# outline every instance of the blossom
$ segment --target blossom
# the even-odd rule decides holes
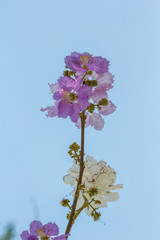
[[[59,232],[59,230],[58,226],[54,223],[52,223],[50,222],[44,225],[39,221],[32,221],[30,225],[30,232],[28,231],[23,231],[21,235],[20,235],[22,240],[38,240],[39,238],[49,240],[51,236],[57,236],[51,239],[58,240],[66,240],[66,238],[65,237],[69,235],[62,235],[58,236]]]
[[[57,91],[53,94],[53,98],[58,101],[58,117],[67,118],[65,117],[69,116],[73,122],[77,122],[79,115],[79,113],[85,110],[89,105],[89,101],[88,101],[90,97],[92,92],[91,87],[85,85],[81,86],[81,79],[77,77],[74,81],[68,77],[62,77],[58,80],[59,86],[59,91]]]
[[[101,106],[101,109],[98,109],[98,113],[95,112],[91,114],[89,113],[86,114],[86,120],[85,127],[91,126],[95,128],[94,129],[98,130],[102,130],[102,129],[104,126],[104,120],[101,115],[107,115],[112,113],[116,110],[116,106],[110,101],[108,101],[108,105],[104,106]],[[77,122],[75,124],[77,128],[81,128],[81,122],[80,117]]]
[[[81,78],[78,77],[74,80],[68,77],[60,77],[58,81],[58,87],[56,83],[56,85],[50,85],[50,89],[51,88],[53,93],[53,97],[56,101],[55,106],[48,106],[45,108],[41,108],[41,111],[47,111],[47,117],[52,117],[56,116],[60,117],[65,118],[69,116],[73,122],[77,122],[78,118],[79,118],[79,114],[89,106],[89,101],[88,101],[92,93],[92,91],[91,87],[85,85],[81,85]]]
[[[114,83],[113,77],[114,77],[111,73],[107,72],[103,74],[99,75],[94,72],[93,72],[91,76],[91,78],[96,80],[97,81],[97,85],[94,89],[92,93],[92,97],[91,97],[94,102],[94,103],[98,103],[101,99],[106,98],[108,98],[107,93],[107,91],[111,89],[112,87],[113,89],[113,81]]]
[[[101,106],[101,109],[98,110],[100,114],[105,115],[111,114],[112,113],[116,110],[116,106],[110,101],[107,102],[109,103],[105,106]]]
[[[59,78],[57,83],[53,84],[49,84],[50,89],[56,104],[41,109],[42,112],[47,112],[46,115],[48,117],[53,117],[57,116],[62,118],[66,118],[69,116],[70,118],[76,125],[79,129],[81,126],[80,113],[84,112],[86,115],[86,122],[85,127],[89,126],[93,126],[97,130],[101,130],[104,126],[104,120],[101,115],[106,115],[110,114],[114,112],[116,108],[114,104],[110,101],[108,101],[108,92],[113,86],[113,75],[108,72],[109,61],[106,59],[99,56],[95,57],[88,53],[84,52],[85,53],[72,52],[70,56],[66,56],[65,60],[66,66],[69,70],[64,71],[63,76]],[[101,104],[102,99],[106,101],[105,104]],[[94,109],[92,110],[89,109],[92,104]]]
[[[102,74],[106,72],[108,72],[109,62],[108,60],[99,56],[95,57],[94,57],[90,54],[85,52],[81,54],[76,52],[72,52],[71,55],[66,57],[65,59],[65,63],[67,67],[73,71],[78,71],[85,72],[88,70],[92,70],[96,72],[98,74]]]
[[[89,216],[95,207],[95,209],[96,209],[104,207],[107,207],[107,202],[119,200],[119,197],[117,192],[112,192],[112,190],[114,190],[122,188],[122,184],[114,185],[116,180],[116,172],[108,165],[105,164],[107,163],[101,160],[100,162],[89,156],[86,157],[86,158],[84,171],[82,179],[82,185],[84,185],[84,187],[80,192],[79,198],[77,204],[77,209],[81,208],[83,206],[85,199],[86,198],[90,203],[85,210],[85,211]],[[64,176],[63,180],[65,183],[70,185],[74,187],[72,192],[70,193],[74,197],[77,185],[77,177],[78,179],[80,169],[79,164],[73,163],[73,165],[68,171],[68,175]],[[95,193],[93,192],[91,191],[95,191]]]

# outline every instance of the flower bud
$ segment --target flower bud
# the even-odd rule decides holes
[[[91,103],[89,107],[87,108],[90,113],[93,113],[95,109],[95,105]]]
[[[88,73],[88,75],[92,75],[92,71],[90,70],[86,73]]]
[[[85,83],[87,86],[94,87],[98,85],[96,84],[98,84],[96,80],[86,80]]]
[[[101,215],[101,213],[96,211],[95,212],[93,217],[95,222],[96,221],[100,219],[99,218]]]
[[[103,106],[104,106],[108,105],[108,99],[104,98],[97,104]]]
[[[69,72],[70,71],[66,70],[63,72],[63,76],[67,76],[68,77],[69,76]]]
[[[70,215],[72,214],[68,213],[66,217],[69,221],[70,218]]]
[[[90,187],[92,188],[89,188],[88,192],[90,196],[91,197],[97,194],[98,194],[98,189],[94,187]]]
[[[66,199],[62,199],[62,201],[60,202],[62,206],[66,207],[70,205],[69,204],[70,200]]]
[[[97,204],[101,204],[101,201],[98,200],[94,200],[94,203]]]

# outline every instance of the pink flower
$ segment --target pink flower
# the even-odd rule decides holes
[[[101,106],[101,110],[98,110],[100,114],[105,115],[111,114],[112,113],[116,110],[116,106],[110,101],[109,100],[108,105],[104,106]]]
[[[104,126],[104,119],[102,119],[101,115],[97,113],[92,113],[94,114],[90,115],[89,120],[89,124],[95,128],[97,130],[102,130],[102,129]]]
[[[87,115],[85,127],[91,126],[95,128],[94,129],[98,130],[102,130],[102,129],[104,126],[104,120],[101,116],[101,114],[103,115],[107,115],[112,113],[116,110],[116,106],[110,101],[109,101],[107,106],[101,106],[101,110],[98,110],[98,113],[95,113],[95,112],[91,114],[89,113],[87,113]],[[78,127],[76,128],[81,128],[81,122],[80,117],[77,122],[74,124]]]
[[[95,127],[93,128],[97,130],[102,130],[102,129],[104,126],[104,119],[102,119],[101,115],[98,113],[93,113],[91,114],[87,113],[87,115],[85,127],[91,126]],[[78,127],[76,128],[81,128],[81,122],[80,117],[75,125]]]

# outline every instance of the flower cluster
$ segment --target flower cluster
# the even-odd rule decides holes
[[[40,238],[42,240],[48,240],[53,236],[57,236],[50,239],[57,240],[66,240],[66,236],[70,235],[69,234],[65,235],[66,234],[58,236],[59,232],[59,230],[58,226],[54,223],[52,223],[50,222],[44,225],[39,221],[32,221],[30,225],[30,232],[28,231],[23,231],[21,235],[20,235],[22,240],[38,240]]]
[[[89,156],[86,157],[86,158],[84,171],[82,181],[82,185],[80,191],[79,198],[77,204],[77,210],[81,208],[84,204],[85,208],[85,212],[89,215],[93,216],[93,212],[99,208],[107,207],[107,202],[119,200],[119,197],[117,192],[110,192],[113,190],[120,189],[122,188],[122,184],[114,185],[114,184],[116,180],[116,174],[114,170],[109,166],[106,166],[106,162],[102,161],[98,162],[93,158]],[[71,195],[74,197],[77,186],[77,179],[79,175],[80,165],[75,162],[74,162],[72,167],[68,170],[68,175],[64,176],[63,180],[65,183],[70,185],[74,187],[72,193],[71,191]],[[87,200],[87,205],[86,203]]]
[[[68,115],[75,124],[79,129],[81,126],[79,114],[85,111],[86,115],[86,122],[85,127],[91,125],[97,130],[101,130],[104,125],[104,121],[101,115],[106,115],[110,114],[115,111],[116,107],[111,101],[108,101],[107,91],[113,87],[113,75],[108,72],[109,62],[105,58],[99,57],[94,57],[88,53],[81,53],[74,52],[70,55],[65,58],[66,70],[64,71],[62,76],[58,79],[58,83],[53,84],[49,84],[53,98],[55,101],[55,106],[48,106],[45,108],[41,108],[41,111],[47,111],[46,117],[53,117],[57,116],[59,117],[66,118]]]

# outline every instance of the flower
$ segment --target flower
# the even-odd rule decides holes
[[[114,104],[110,101],[108,101],[108,92],[113,86],[113,75],[108,72],[109,61],[107,59],[100,57],[95,57],[90,54],[85,52],[83,53],[72,52],[70,56],[66,56],[65,60],[66,66],[69,70],[64,70],[63,75],[59,78],[57,83],[53,84],[49,84],[50,89],[52,94],[55,101],[55,105],[51,106],[47,106],[46,108],[41,108],[41,111],[47,112],[46,117],[53,117],[57,116],[63,118],[69,117],[76,125],[79,129],[81,126],[80,113],[85,112],[87,117],[85,127],[89,126],[93,126],[97,130],[101,130],[104,126],[104,120],[101,115],[106,115],[110,114],[114,112],[116,108]]]
[[[86,122],[85,127],[91,126],[95,128],[94,129],[98,130],[102,130],[102,129],[104,126],[104,120],[101,115],[101,114],[103,115],[107,115],[112,113],[116,110],[116,106],[110,101],[109,100],[108,105],[104,106],[101,106],[101,109],[98,109],[98,113],[95,113],[95,112],[91,114],[89,113],[86,114]],[[74,124],[78,127],[76,128],[81,128],[81,122],[80,117],[77,122]]]
[[[73,80],[68,77],[62,77],[58,80],[59,86],[59,91],[56,91],[53,96],[54,99],[58,101],[58,117],[66,118],[67,116],[71,116],[70,117],[73,122],[77,122],[77,121],[79,117],[79,113],[85,110],[89,105],[89,96],[90,98],[92,92],[91,87],[85,85],[81,86],[81,79],[77,77],[75,80]]]
[[[111,73],[107,72],[103,74],[99,75],[94,72],[93,72],[91,76],[91,78],[97,81],[97,85],[93,91],[92,96],[92,101],[93,99],[94,103],[98,103],[102,98],[106,98],[108,97],[107,95],[107,91],[111,89],[112,87],[113,89],[113,81],[114,83],[113,77],[114,77]]]
[[[112,113],[116,110],[116,106],[110,101],[107,100],[108,98],[108,96],[107,91],[113,88],[113,81],[114,83],[113,77],[114,77],[111,73],[107,72],[102,74],[97,74],[97,73],[93,71],[91,75],[86,74],[86,75],[84,80],[87,81],[87,80],[91,81],[96,80],[98,85],[93,88],[92,89],[92,95],[91,95],[89,100],[90,104],[94,105],[94,112],[87,111],[89,112],[86,113],[87,119],[86,117],[86,122],[85,127],[92,126],[97,130],[102,130],[102,129],[104,126],[104,120],[101,115],[107,115]],[[107,102],[109,104],[105,105],[101,105],[100,103],[102,99],[106,99]],[[79,128],[81,127],[81,123],[80,118],[79,118],[75,125]],[[97,112],[95,112],[96,110],[97,108]],[[98,106],[99,104],[99,108]]]
[[[110,100],[106,106],[101,106],[101,109],[98,110],[100,114],[105,115],[107,115],[113,113],[116,109],[116,107]]]
[[[88,100],[92,93],[91,87],[85,85],[81,85],[81,79],[78,77],[74,80],[68,77],[60,77],[58,81],[58,87],[57,85],[55,86],[51,85],[52,90],[54,89],[53,93],[53,97],[56,101],[55,106],[48,106],[45,108],[41,108],[41,111],[48,111],[47,116],[52,117],[56,116],[60,117],[65,118],[69,116],[73,122],[77,122],[77,121],[79,117],[79,113],[86,109],[89,105],[89,104]]]
[[[86,198],[89,204],[88,205],[85,209],[85,212],[90,216],[93,210],[93,209],[104,208],[102,207],[107,207],[107,202],[119,200],[119,197],[117,192],[112,192],[112,190],[114,190],[122,188],[122,184],[114,185],[114,184],[116,180],[116,174],[114,170],[109,166],[106,165],[106,162],[102,161],[98,162],[93,158],[87,155],[85,163],[85,167],[82,180],[82,186],[84,186],[80,191],[79,198],[77,204],[77,210],[82,207],[84,203]],[[71,195],[74,197],[77,185],[77,179],[79,175],[79,171],[80,169],[79,164],[73,163],[73,165],[68,171],[68,175],[64,176],[63,180],[65,183],[70,185],[74,187],[72,193],[71,191]]]
[[[49,240],[51,236],[56,236],[58,237],[56,237],[50,239],[59,240],[66,240],[66,238],[64,238],[70,234],[64,235],[62,235],[58,236],[57,235],[59,234],[59,230],[58,226],[54,223],[52,223],[50,222],[44,225],[39,221],[32,221],[30,225],[30,232],[28,231],[23,231],[21,235],[20,235],[22,240],[38,240],[39,238],[47,240],[47,239]]]
[[[90,54],[85,52],[81,54],[76,52],[72,52],[71,55],[66,57],[65,59],[65,63],[67,67],[73,71],[77,71],[86,72],[88,69],[91,70],[95,71],[98,74],[102,74],[106,72],[108,72],[109,62],[108,60],[99,56],[100,57],[94,57]]]

